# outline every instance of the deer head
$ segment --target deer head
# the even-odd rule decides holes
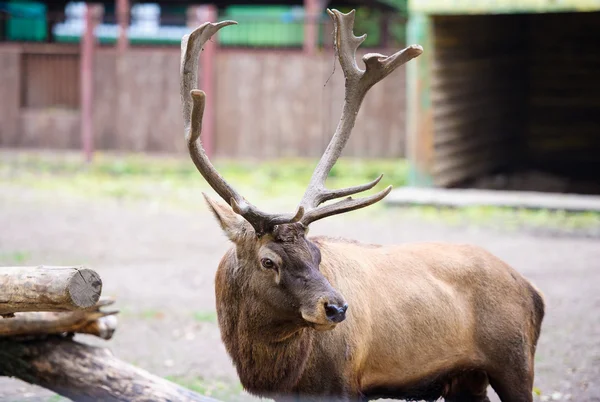
[[[261,211],[242,196],[218,173],[203,150],[200,138],[205,100],[205,93],[197,89],[198,56],[204,43],[221,28],[237,22],[231,21],[204,24],[182,39],[181,78],[181,94],[187,144],[191,158],[201,174],[225,203],[213,200],[204,195],[208,204],[224,232],[234,245],[237,268],[244,279],[246,289],[257,298],[257,302],[266,304],[282,322],[322,329],[330,329],[343,320],[348,307],[342,295],[337,292],[319,270],[320,254],[318,247],[305,236],[311,222],[327,217],[365,207],[383,199],[391,190],[391,186],[371,196],[355,199],[350,196],[371,189],[381,180],[382,175],[368,183],[347,188],[333,190],[325,188],[325,180],[348,140],[361,104],[368,90],[397,68],[422,53],[422,47],[414,45],[392,55],[366,54],[363,58],[365,71],[356,64],[356,51],[367,35],[356,37],[353,33],[354,11],[344,14],[336,10],[327,10],[334,22],[334,35],[336,54],[345,76],[345,100],[340,121],[330,142],[314,171],[307,189],[296,211],[290,214],[275,214]],[[341,199],[336,202],[324,205],[326,201]]]

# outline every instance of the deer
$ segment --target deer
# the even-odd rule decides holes
[[[362,401],[380,398],[488,402],[487,389],[490,384],[502,402],[531,402],[534,377],[534,359],[545,308],[543,294],[527,279],[502,260],[477,245],[436,242],[389,245],[364,244],[351,239],[308,235],[311,222],[359,209],[377,203],[390,193],[392,186],[367,197],[351,197],[375,187],[383,176],[368,183],[341,189],[328,189],[324,183],[348,140],[362,102],[368,90],[399,67],[423,53],[423,49],[415,44],[389,56],[371,52],[362,57],[365,68],[357,66],[356,51],[367,35],[354,36],[354,11],[347,13],[327,9],[334,25],[333,33],[336,56],[345,77],[345,97],[340,122],[316,167],[295,213],[271,213],[260,210],[241,195],[220,175],[205,153],[200,137],[206,94],[197,88],[198,57],[204,43],[223,27],[238,23],[234,21],[206,22],[184,37],[181,44],[181,96],[187,145],[191,159],[202,176],[223,201],[218,201],[203,193],[207,206],[231,244],[218,266],[215,277],[216,312],[222,341],[246,392],[278,401],[297,400]]]

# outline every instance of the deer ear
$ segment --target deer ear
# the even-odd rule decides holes
[[[211,211],[216,218],[227,237],[234,243],[240,242],[247,234],[252,229],[248,222],[242,217],[233,211],[231,207],[223,202],[217,201],[212,199],[203,193],[205,199]]]

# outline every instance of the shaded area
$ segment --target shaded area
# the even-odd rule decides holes
[[[426,135],[418,139],[424,147],[432,147],[430,167],[425,166],[437,186],[600,194],[600,183],[596,173],[600,167],[600,82],[596,79],[600,57],[600,33],[592,28],[600,25],[600,12],[571,13],[431,16],[426,20],[431,29],[431,80],[422,96],[424,101],[431,97],[432,144],[426,144]]]

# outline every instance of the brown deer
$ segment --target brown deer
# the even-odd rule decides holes
[[[368,89],[403,64],[423,53],[419,46],[411,46],[391,56],[368,54],[363,57],[365,71],[356,64],[356,50],[364,39],[353,35],[354,14],[327,10],[333,21],[336,53],[345,77],[345,101],[339,125],[318,165],[295,214],[272,214],[261,211],[232,188],[210,163],[199,141],[206,95],[195,88],[197,84],[198,55],[204,43],[221,28],[236,22],[205,23],[182,40],[181,92],[189,153],[197,169],[225,203],[205,198],[222,229],[233,245],[220,262],[216,276],[216,305],[222,338],[245,389],[255,395],[283,399],[358,401],[384,397],[415,400],[488,401],[486,390],[490,383],[503,402],[531,402],[534,373],[534,356],[544,313],[544,302],[541,294],[524,277],[498,258],[476,246],[435,243],[378,246],[339,238],[307,237],[309,225],[316,220],[368,206],[381,200],[390,192],[391,186],[369,197],[354,199],[348,196],[373,188],[382,178],[354,187],[330,191],[324,182],[348,139],[362,101]],[[334,203],[320,204],[343,197],[348,197]]]

